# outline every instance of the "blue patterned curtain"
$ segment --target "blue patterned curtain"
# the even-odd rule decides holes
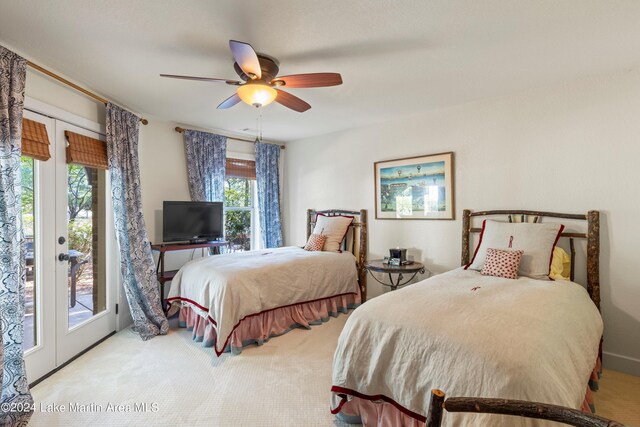
[[[0,345],[0,382],[2,386],[0,402],[0,426],[19,426],[26,425],[32,413],[30,409],[33,402],[28,386],[23,356],[23,325],[25,306],[25,270],[23,266],[24,255],[21,201],[21,146],[26,64],[26,60],[0,45]],[[17,408],[12,411],[4,409],[6,405]]]
[[[138,150],[139,118],[133,114],[109,102],[106,117],[108,159],[111,181],[115,227],[120,251],[122,279],[134,323],[133,330],[138,332],[143,340],[147,340],[159,334],[166,334],[168,330],[168,321],[163,311],[156,276],[156,270],[152,256],[151,249],[142,212]]]
[[[227,137],[215,134],[192,130],[184,130],[184,138],[187,166],[188,183],[192,201],[224,201],[224,185],[226,169],[226,153]]]
[[[280,212],[279,166],[280,146],[273,144],[267,144],[256,141],[256,160],[256,177],[258,193],[258,207],[262,240],[265,248],[273,248],[282,246],[282,236]]]

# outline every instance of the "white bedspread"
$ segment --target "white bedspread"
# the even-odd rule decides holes
[[[178,272],[172,282],[168,297],[169,301],[181,301],[188,304],[202,316],[208,316],[216,322],[216,353],[221,353],[228,338],[236,325],[246,316],[288,305],[316,300],[342,294],[358,292],[356,261],[352,253],[316,252],[306,251],[298,247],[283,248],[218,255],[192,261],[184,265]]]
[[[427,415],[431,389],[439,388],[449,396],[485,397],[518,399],[556,404],[579,409],[584,398],[587,384],[597,358],[603,327],[600,315],[583,286],[567,281],[541,281],[524,277],[517,280],[511,280],[481,275],[477,272],[457,269],[370,300],[354,311],[348,320],[340,337],[333,364],[333,385],[368,395],[385,395],[412,412]],[[529,419],[494,415],[450,414],[445,412],[443,425],[495,426],[542,425]],[[337,408],[340,398],[333,392],[331,408]]]

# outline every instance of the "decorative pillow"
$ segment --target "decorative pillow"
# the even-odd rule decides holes
[[[485,262],[481,272],[482,275],[495,276],[510,279],[518,279],[518,270],[521,259],[524,253],[522,250],[506,250],[491,248],[487,249]]]
[[[311,234],[304,248],[305,250],[310,251],[322,251],[324,245],[327,238],[324,234]]]
[[[569,255],[563,248],[557,246],[554,248],[553,255],[551,266],[550,277],[555,280],[570,280],[571,266],[571,259]]]
[[[553,250],[564,228],[562,224],[524,223],[510,223],[484,220],[479,242],[472,260],[465,268],[468,269],[481,270],[484,265],[488,248],[515,250],[520,250],[524,251],[517,275],[530,277],[536,279],[548,280],[549,276]]]
[[[340,215],[336,216],[329,216],[321,214],[317,214],[315,227],[313,231],[314,234],[322,234],[327,237],[322,250],[326,251],[341,252],[340,246],[346,235],[349,227],[354,220],[354,216],[344,216]]]

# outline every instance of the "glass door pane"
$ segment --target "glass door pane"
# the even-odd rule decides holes
[[[24,253],[23,266],[26,272],[25,313],[23,324],[24,328],[23,350],[26,351],[38,345],[37,314],[38,314],[37,305],[38,301],[36,277],[36,250],[37,230],[35,226],[36,222],[35,195],[34,183],[38,181],[35,179],[35,161],[28,157],[22,156],[21,161],[22,193],[22,217],[24,232]]]
[[[104,264],[104,210],[102,193],[104,192],[104,171],[75,164],[67,164],[68,234],[68,327],[70,329],[100,313],[106,309],[106,286]]]
[[[53,160],[41,161],[24,156],[21,159],[21,200],[23,232],[23,266],[25,274],[25,314],[23,320],[23,347],[28,381],[33,382],[56,367],[55,352],[55,328],[56,324],[55,311],[55,282],[56,278],[55,263],[55,165]],[[25,110],[24,117],[45,125],[50,142],[54,141],[54,121],[47,117]],[[52,144],[50,154],[56,155]]]

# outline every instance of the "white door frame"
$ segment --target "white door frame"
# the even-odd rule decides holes
[[[51,159],[45,162],[34,160],[34,224],[35,244],[34,248],[35,296],[34,326],[36,330],[36,345],[24,353],[27,376],[31,382],[56,368],[55,314],[56,310],[55,283],[55,259],[52,255],[56,249],[53,232],[55,228],[55,215],[45,215],[54,211],[55,207],[55,161]],[[55,141],[55,120],[30,111],[24,111],[24,117],[45,124],[49,141]]]
[[[110,331],[101,336],[95,336],[91,343],[77,333],[85,327],[68,331],[67,324],[68,313],[66,303],[68,297],[66,286],[56,286],[52,283],[43,284],[43,280],[63,277],[61,272],[56,273],[56,266],[61,271],[67,268],[57,261],[57,254],[67,250],[66,245],[59,245],[57,241],[60,225],[60,216],[66,221],[66,213],[61,216],[59,212],[66,209],[66,192],[60,190],[56,201],[55,181],[61,180],[61,172],[56,170],[56,156],[63,164],[66,156],[65,149],[64,129],[104,140],[105,126],[53,106],[26,96],[24,116],[46,123],[49,139],[56,150],[51,150],[52,158],[46,162],[38,162],[38,178],[47,176],[52,191],[40,191],[40,201],[36,202],[35,209],[41,209],[45,206],[57,211],[56,215],[42,215],[41,211],[39,218],[52,223],[42,224],[45,228],[53,231],[41,238],[42,242],[37,249],[36,261],[43,265],[36,265],[36,275],[41,274],[43,278],[35,283],[43,288],[39,293],[41,312],[38,331],[38,345],[24,353],[28,382],[33,382],[60,366],[112,331],[122,329],[130,324],[130,316],[121,282],[119,253],[116,240],[113,220],[108,173],[107,178],[105,215],[106,233],[105,252],[107,295],[107,309],[86,322],[88,326],[93,327],[100,323],[107,323],[106,329],[102,328],[103,332]],[[66,168],[57,167],[64,170],[64,179],[66,182]],[[115,313],[116,304],[119,304],[119,311]],[[61,303],[63,291],[65,304]],[[57,215],[59,225],[54,224]],[[55,296],[50,294],[55,289]],[[65,340],[65,345],[59,345]]]

